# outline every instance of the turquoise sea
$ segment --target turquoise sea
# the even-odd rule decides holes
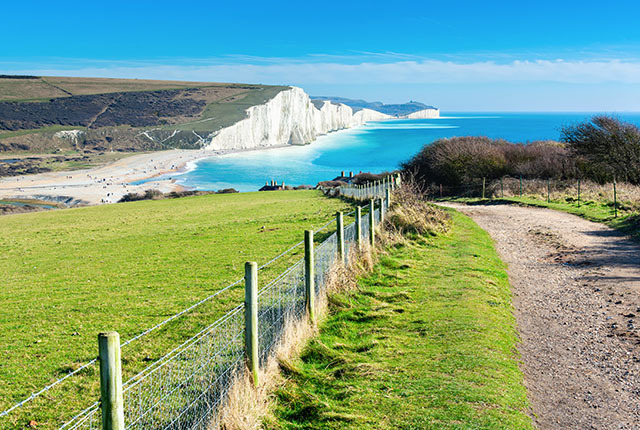
[[[478,135],[505,139],[516,142],[526,142],[545,139],[559,140],[561,126],[588,119],[592,114],[580,113],[448,113],[438,119],[416,120],[394,120],[368,123],[364,126],[332,133],[319,138],[310,145],[231,154],[199,161],[186,173],[170,175],[180,184],[186,187],[203,190],[216,190],[226,188],[235,188],[240,191],[254,191],[272,179],[291,185],[309,184],[314,185],[320,181],[334,179],[341,171],[366,172],[390,171],[398,168],[399,164],[417,153],[422,146],[442,137]],[[640,125],[640,113],[617,115],[624,120]]]

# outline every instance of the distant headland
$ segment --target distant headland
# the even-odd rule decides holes
[[[424,118],[435,118],[439,117],[439,109],[433,106],[427,105],[423,103],[415,101],[411,101],[401,104],[384,104],[381,102],[370,102],[360,99],[350,99],[341,97],[311,96],[311,100],[325,100],[333,103],[346,105],[352,108],[354,112],[364,109],[376,111],[395,118],[409,118],[413,119]]]

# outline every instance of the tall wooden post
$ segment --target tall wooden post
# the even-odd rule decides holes
[[[258,284],[257,263],[253,262],[245,262],[245,352],[249,369],[252,374],[254,386],[258,386],[258,372],[259,368],[258,353],[258,306],[257,302]]]
[[[344,230],[343,213],[338,211],[336,215],[337,229],[337,249],[339,261],[344,264],[345,262],[345,251],[344,234]]]
[[[381,224],[384,220],[385,214],[385,203],[383,198],[380,198],[379,200],[380,214],[380,222]]]
[[[486,183],[486,179],[487,178],[483,177],[482,184],[482,199],[486,198],[485,197]]]
[[[314,234],[313,230],[306,230],[304,239],[305,241],[305,290],[306,306],[311,324],[315,324],[315,289],[314,244]]]
[[[375,204],[373,199],[371,199],[369,203],[369,229],[370,243],[372,247],[375,246],[375,214],[374,212],[375,208]]]
[[[362,220],[361,207],[357,205],[356,210],[356,243],[358,248],[360,248],[362,244]]]
[[[98,334],[98,338],[100,369],[101,403],[102,425],[103,430],[125,430],[121,363],[120,338],[117,332],[113,331]]]

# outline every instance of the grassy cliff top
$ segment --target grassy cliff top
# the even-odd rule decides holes
[[[231,125],[245,118],[247,108],[264,103],[290,87],[234,83],[214,83],[125,79],[20,76],[0,75],[0,152],[17,153],[23,152],[39,154],[64,151],[101,153],[108,150],[128,152],[160,150],[173,148],[196,149],[203,145],[203,139],[220,129]],[[64,139],[55,133],[61,130],[79,130],[74,139]]]
[[[62,77],[20,76],[0,75],[0,101],[45,101],[52,98],[67,97],[82,95],[91,95],[122,92],[143,91],[212,87],[235,89],[252,88],[256,85],[220,83],[159,80],[125,79],[78,77]]]

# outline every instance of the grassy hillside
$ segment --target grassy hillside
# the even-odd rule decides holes
[[[234,123],[246,117],[246,109],[257,104],[262,104],[289,87],[245,84],[88,78],[34,77],[13,78],[0,75],[0,155],[8,157],[35,153],[41,157],[13,166],[5,165],[0,158],[0,177],[28,169],[45,171],[49,168],[42,163],[45,154],[69,153],[86,156],[99,163],[101,153],[116,151],[126,153],[176,148],[199,149],[209,134]]]
[[[150,91],[221,86],[234,86],[234,84],[226,84],[198,82],[131,79],[92,78],[76,77],[34,77],[19,79],[6,77],[0,77],[0,101],[44,101],[54,98],[78,95],[91,95],[120,92],[143,91]],[[236,84],[237,87],[243,84]]]
[[[372,274],[359,281],[357,291],[332,297],[330,301],[330,316],[321,324],[320,335],[303,350],[301,360],[283,366],[288,380],[276,393],[277,402],[267,427],[273,429],[344,428],[363,429],[530,429],[533,425],[526,413],[527,401],[516,350],[517,339],[507,275],[489,236],[468,218],[453,212],[453,226],[450,234],[391,250],[384,255]]]
[[[286,191],[278,192],[211,195],[171,200],[149,201],[7,216],[0,222],[0,261],[2,284],[0,293],[0,411],[96,356],[98,331],[117,330],[125,340],[191,305],[243,276],[243,263],[248,260],[264,263],[303,238],[303,229],[320,227],[345,205],[337,199],[326,199],[317,191]],[[156,332],[123,349],[125,379],[174,347],[241,301],[243,289],[241,285]],[[24,428],[29,419],[37,420],[40,428],[51,428],[97,398],[98,381],[95,369],[82,373],[48,395],[6,418],[0,418],[0,428]],[[270,279],[302,254],[299,250],[260,272],[260,280]]]

